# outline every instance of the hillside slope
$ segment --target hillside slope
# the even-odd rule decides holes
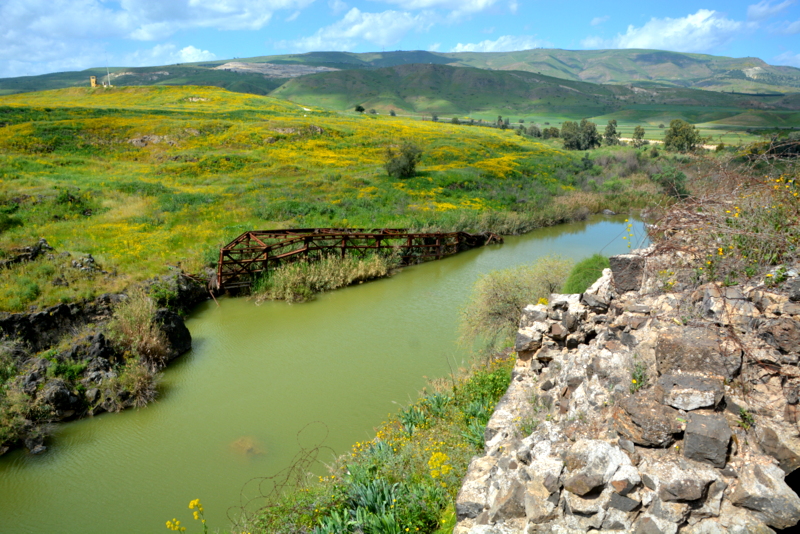
[[[364,70],[413,64],[449,65],[495,70],[527,71],[569,80],[609,84],[635,84],[646,88],[654,84],[719,91],[757,93],[800,92],[800,69],[782,66],[772,66],[757,58],[735,58],[654,50],[585,50],[536,49],[523,51],[488,53],[443,53],[419,51],[372,52],[368,53],[330,52],[264,56],[236,59],[237,63],[266,63],[283,66],[300,65],[348,70]],[[138,68],[111,68],[111,77],[113,85],[213,85],[236,91],[266,94],[285,81],[256,72],[219,70],[229,59],[200,63]],[[79,72],[52,73],[46,75],[0,79],[0,94],[88,85],[88,78],[92,75],[105,79],[106,70],[98,68]]]
[[[758,110],[767,114],[798,109],[796,99],[781,96],[759,97],[672,87],[652,87],[647,89],[633,86],[603,85],[579,81],[571,81],[523,71],[492,71],[474,68],[424,64],[414,64],[367,70],[346,70],[316,74],[292,79],[271,93],[272,96],[332,109],[347,110],[359,104],[383,112],[391,110],[411,112],[462,115],[512,114],[525,116],[532,114],[578,118],[599,116],[629,110],[648,115],[658,115],[660,108],[673,118],[680,115],[692,122],[709,122],[740,114],[744,110]]]

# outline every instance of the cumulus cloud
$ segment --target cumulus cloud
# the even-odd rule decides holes
[[[783,65],[796,67],[800,68],[800,54],[796,54],[792,52],[788,51],[776,56],[773,60],[773,64],[778,65]]]
[[[553,45],[547,42],[539,40],[532,36],[513,36],[505,35],[493,41],[489,40],[485,40],[478,43],[459,43],[451,49],[451,52],[501,52],[523,50],[545,47],[550,47]]]
[[[113,2],[105,0],[3,0],[0,4],[0,75],[35,74],[67,69],[84,68],[104,63],[103,40],[122,39],[137,41],[157,41],[166,39],[180,31],[204,28],[223,30],[256,30],[265,26],[276,11],[285,10],[290,13],[308,7],[314,0],[122,0]],[[181,50],[175,49],[174,53],[179,61]],[[195,53],[190,50],[184,54]]]
[[[441,47],[441,43],[434,43],[430,45],[427,50],[431,52],[437,52],[439,51]]]
[[[351,50],[364,41],[380,46],[389,46],[397,43],[410,31],[426,31],[432,24],[432,18],[429,13],[425,12],[415,15],[409,13],[390,10],[379,13],[371,13],[363,12],[356,8],[352,8],[340,21],[319,30],[311,36],[289,41],[280,41],[275,44],[276,47],[300,51],[329,50]]]
[[[793,0],[786,0],[778,4],[773,4],[771,1],[763,0],[757,4],[749,5],[747,9],[747,18],[751,21],[758,21],[773,17],[787,8],[794,3]]]
[[[167,43],[157,45],[149,49],[139,50],[126,55],[124,59],[126,65],[133,66],[147,66],[205,61],[216,59],[218,56],[207,50],[202,50],[192,46],[188,46],[180,49],[174,44]]]
[[[590,25],[595,26],[601,24],[609,20],[611,16],[605,15],[607,16],[596,17],[591,20]]]
[[[743,23],[729,19],[713,10],[699,9],[697,13],[680,18],[653,18],[641,27],[628,26],[626,34],[619,34],[610,40],[597,37],[588,37],[580,43],[586,48],[635,48],[671,50],[685,52],[708,52],[723,46],[739,35],[743,28]]]

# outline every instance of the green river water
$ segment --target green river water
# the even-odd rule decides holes
[[[550,253],[579,260],[598,251],[610,255],[626,252],[624,217],[597,217],[588,221],[537,230],[523,236],[506,238],[505,245],[484,247],[441,260],[407,268],[394,277],[323,294],[310,303],[290,305],[276,301],[257,306],[249,299],[229,298],[203,304],[193,311],[187,323],[193,337],[193,349],[165,370],[159,400],[144,409],[102,415],[57,426],[47,452],[34,457],[21,449],[0,458],[0,533],[166,533],[165,520],[176,517],[193,531],[188,502],[198,497],[203,502],[211,531],[229,529],[228,508],[239,503],[241,490],[251,478],[274,474],[288,465],[298,450],[298,431],[316,421],[300,438],[309,447],[327,431],[326,445],[342,454],[355,442],[371,439],[374,427],[411,400],[426,384],[426,377],[442,377],[468,357],[456,344],[458,315],[476,279],[485,272],[533,261]],[[641,223],[635,223],[636,237],[643,237]]]

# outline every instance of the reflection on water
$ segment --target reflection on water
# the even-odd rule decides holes
[[[221,299],[219,308],[211,301],[195,310],[187,323],[194,337],[194,349],[165,370],[160,400],[145,409],[103,415],[58,426],[47,453],[36,457],[19,450],[0,458],[0,531],[18,533],[125,533],[158,532],[173,516],[189,520],[188,501],[200,497],[212,528],[227,528],[226,509],[239,501],[240,490],[250,478],[273,474],[287,466],[301,447],[312,447],[327,434],[326,445],[341,454],[355,441],[372,438],[372,429],[425,386],[425,377],[441,377],[468,358],[455,343],[458,314],[474,282],[482,273],[532,261],[549,253],[579,259],[601,251],[608,256],[626,251],[624,216],[548,228],[506,239],[505,245],[472,250],[443,260],[406,268],[395,277],[334,291],[303,305],[269,302],[257,307],[248,299]],[[299,433],[309,423],[318,422]]]

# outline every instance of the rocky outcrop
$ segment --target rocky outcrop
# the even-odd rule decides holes
[[[714,284],[674,292],[659,290],[647,266],[653,259],[636,252],[612,259],[611,268],[583,295],[551,295],[548,305],[530,305],[523,312],[515,345],[518,356],[511,384],[487,425],[485,452],[472,460],[456,502],[457,534],[612,531],[651,533],[769,532],[794,526],[800,519],[800,499],[784,481],[785,475],[800,466],[797,405],[800,398],[800,310],[794,305],[800,298],[800,279],[787,281],[783,290],[762,285],[730,289]],[[535,429],[523,436],[521,428]]]

